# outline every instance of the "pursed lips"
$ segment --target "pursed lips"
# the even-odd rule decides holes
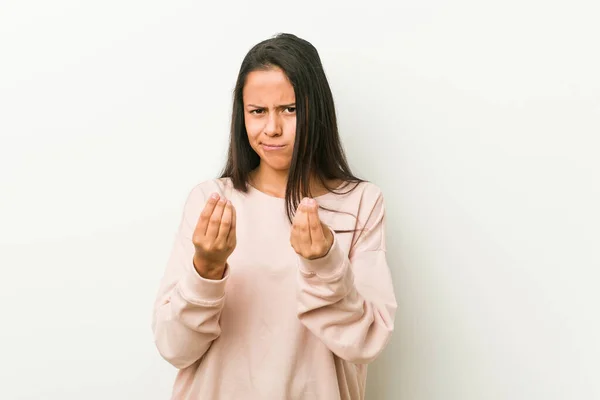
[[[275,150],[280,149],[286,146],[284,145],[278,145],[268,144],[262,143],[261,146],[266,150]]]

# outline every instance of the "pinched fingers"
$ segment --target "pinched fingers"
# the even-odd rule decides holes
[[[206,233],[206,238],[212,241],[216,240],[219,232],[224,211],[227,200],[225,198],[221,197],[215,206],[211,216],[210,217]]]
[[[218,234],[216,239],[217,243],[222,244],[224,248],[225,244],[226,245],[232,224],[232,211],[233,207],[230,201],[228,199],[225,204],[223,213],[221,218],[220,223]]]
[[[325,241],[325,237],[320,219],[318,213],[318,208],[317,204],[313,199],[313,203],[309,203],[307,215],[308,215],[308,221],[311,239],[311,243],[313,247],[316,245]]]
[[[213,193],[205,205],[198,219],[195,231],[195,236],[199,236],[202,237],[206,236],[207,230],[211,216],[220,198],[220,197],[217,193]]]
[[[304,204],[302,202],[298,207],[292,223],[291,236],[290,240],[293,246],[297,252],[302,248],[310,247],[311,240],[309,224],[307,211]]]
[[[229,247],[235,247],[236,243],[236,211],[235,207],[231,204],[231,224],[229,232],[227,239],[227,243]]]

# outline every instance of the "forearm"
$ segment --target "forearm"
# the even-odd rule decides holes
[[[226,269],[220,280],[211,280],[202,277],[192,270],[178,282],[171,292],[170,299],[156,309],[154,317],[153,328],[156,345],[161,355],[174,366],[178,368],[185,368],[201,358],[210,346],[213,340],[219,337],[221,332],[219,321],[224,302],[225,287],[228,276]]]
[[[360,278],[364,285],[358,290],[351,262],[347,259],[338,246],[334,245],[330,254],[323,259],[316,262],[308,260],[301,260],[298,277],[299,281],[298,299],[299,303],[299,320],[334,353],[341,358],[354,363],[368,363],[375,359],[387,344],[393,331],[396,303],[387,268],[384,252],[371,252],[362,257],[360,269],[369,270],[372,276],[367,280]]]

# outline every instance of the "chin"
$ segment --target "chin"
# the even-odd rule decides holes
[[[263,164],[263,165],[267,167],[272,170],[279,172],[288,172],[291,164],[288,162],[287,163],[281,162],[281,163],[269,161],[263,159],[261,160]]]
[[[268,164],[270,168],[279,172],[285,172],[289,171],[290,165],[291,164],[284,164],[280,165],[278,164],[272,165],[274,164]]]

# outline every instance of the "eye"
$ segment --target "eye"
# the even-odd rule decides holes
[[[295,113],[296,111],[296,107],[286,107],[285,110],[286,113],[291,114]]]
[[[259,115],[265,112],[264,111],[263,109],[252,109],[254,110],[250,110],[250,114]]]

